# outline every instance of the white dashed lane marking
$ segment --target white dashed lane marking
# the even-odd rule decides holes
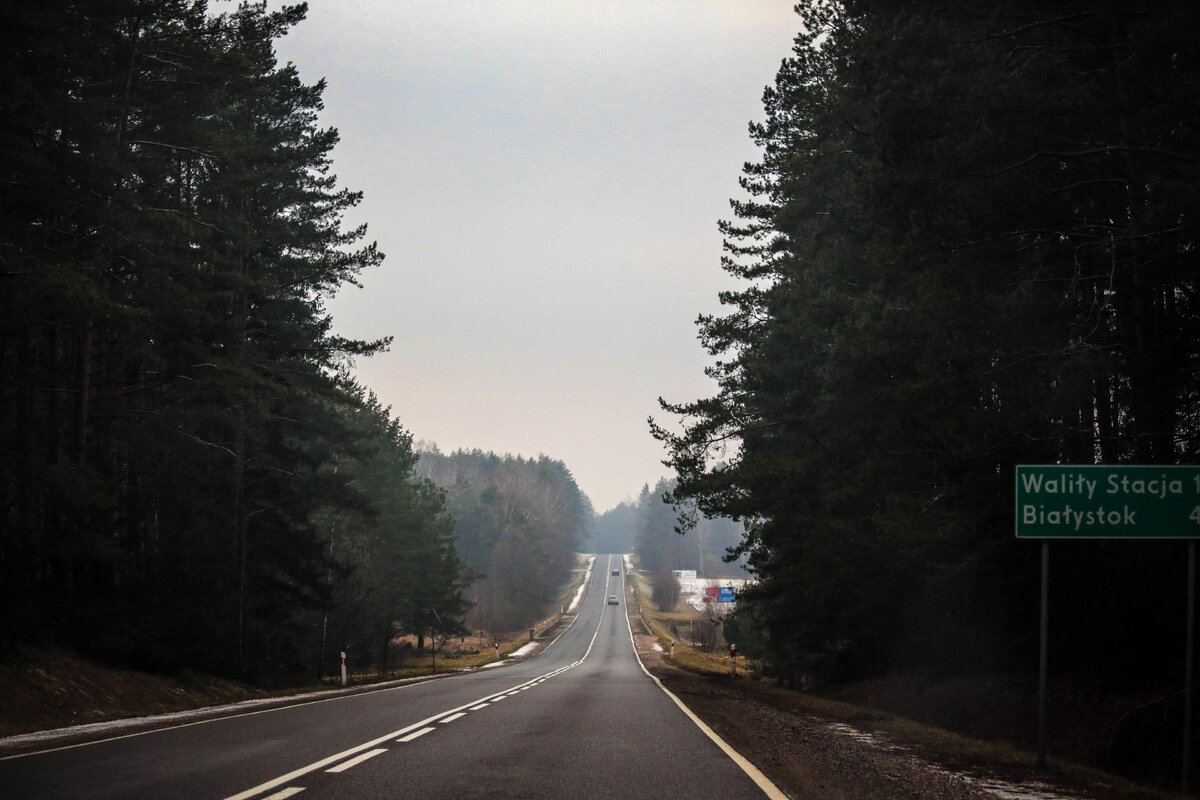
[[[339,773],[347,770],[367,760],[387,751],[386,749],[379,748],[363,753],[336,766],[325,771],[332,773]]]
[[[404,734],[394,740],[398,743],[407,743],[435,730],[431,723],[448,723],[465,716],[467,711],[481,710],[506,698],[520,693],[581,664],[588,658],[594,646],[605,617],[606,607],[601,607],[601,615],[591,640],[583,655],[579,660],[531,680],[520,686],[500,694],[475,701],[473,705],[461,706],[414,724],[406,728],[373,740],[300,768],[230,797],[225,800],[249,800],[303,775],[334,763],[338,763],[325,772],[339,773],[387,751],[384,747],[362,752],[399,734]],[[306,789],[302,787],[289,787],[270,795],[260,800],[284,800]],[[345,762],[340,759],[356,754]],[[607,594],[608,582],[606,578],[604,590]]]

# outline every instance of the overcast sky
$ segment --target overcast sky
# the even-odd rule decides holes
[[[366,194],[347,222],[363,223],[388,258],[329,304],[340,334],[360,338],[396,337],[389,353],[360,361],[357,374],[414,436],[448,451],[463,448],[562,460],[599,511],[607,510],[668,474],[663,451],[648,433],[647,416],[661,417],[656,400],[686,401],[713,394],[695,324],[698,314],[718,312],[717,292],[732,285],[720,268],[721,242],[715,223],[728,216],[743,162],[758,158],[746,125],[762,118],[761,96],[789,51],[798,22],[789,0],[310,0],[309,19],[276,44],[281,60],[296,63],[305,82],[328,79],[322,123],[340,130],[333,166],[343,186]]]

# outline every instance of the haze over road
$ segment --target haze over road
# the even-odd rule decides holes
[[[699,791],[728,800],[765,797],[764,791],[644,672],[636,657],[625,612],[624,573],[621,556],[599,556],[590,574],[587,594],[571,627],[536,657],[512,666],[216,720],[0,760],[0,783],[13,798],[196,798],[233,800],[307,798],[500,798],[675,797]],[[618,606],[605,603],[609,594],[622,598]]]

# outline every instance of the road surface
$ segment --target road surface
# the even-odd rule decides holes
[[[588,578],[588,588],[572,626],[537,656],[514,665],[164,729],[0,760],[0,784],[5,798],[80,798],[246,800],[341,798],[667,798],[704,795],[730,800],[784,796],[692,719],[644,670],[636,657],[626,613],[622,557],[598,556]],[[619,605],[607,604],[609,594],[620,597]]]

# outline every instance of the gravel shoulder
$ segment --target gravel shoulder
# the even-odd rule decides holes
[[[633,619],[635,645],[644,664],[661,682],[730,745],[759,768],[790,798],[808,800],[896,800],[903,797],[936,800],[1161,800],[1172,795],[1121,785],[1102,776],[1053,767],[1041,769],[1021,758],[990,757],[958,740],[943,750],[931,745],[927,737],[910,737],[883,723],[886,717],[858,711],[815,713],[809,707],[801,708],[798,697],[744,677],[699,675],[674,666],[637,618]]]
[[[926,730],[916,734],[887,715],[841,704],[814,704],[804,695],[776,690],[769,684],[747,678],[698,674],[680,668],[666,658],[638,614],[630,617],[635,644],[644,665],[677,697],[793,800],[894,800],[898,798],[1036,800],[1168,800],[1176,795],[1134,787],[1105,776],[1052,763],[1050,769],[1038,770],[1029,756]],[[118,694],[134,705],[124,716],[161,712],[159,716],[130,718],[0,739],[0,756],[176,724],[184,717],[198,719],[244,712],[248,706],[264,707],[310,701],[321,696],[261,697],[232,706],[233,689],[204,687],[213,704],[182,714],[169,701],[182,690],[176,685],[164,685],[149,697],[146,684],[156,681],[152,676],[124,676],[97,669],[90,685],[55,685],[71,708],[103,707],[112,712]],[[11,718],[27,718],[29,707],[14,704],[20,693],[12,691],[0,707]],[[53,674],[72,675],[79,684],[88,665],[72,660],[57,667]],[[10,687],[30,682],[30,676],[19,672],[8,676]],[[330,694],[380,689],[380,683],[330,691]],[[55,702],[39,695],[41,703],[54,720]],[[546,630],[542,641],[552,641],[555,630]],[[56,724],[77,722],[73,714]],[[178,700],[183,705],[195,699],[189,696]],[[128,682],[143,693],[129,691]]]

